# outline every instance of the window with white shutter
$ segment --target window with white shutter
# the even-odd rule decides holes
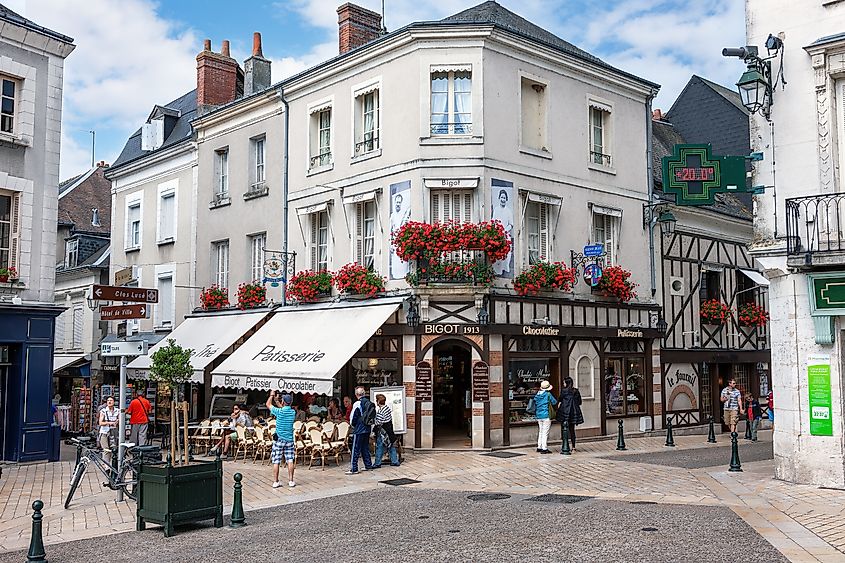
[[[156,287],[159,292],[159,298],[158,302],[155,306],[155,325],[158,327],[172,327],[174,319],[174,291],[173,270],[157,272]]]
[[[249,246],[251,255],[249,276],[251,281],[259,284],[263,283],[264,271],[263,271],[265,255],[266,239],[266,233],[263,233],[249,236]]]
[[[315,271],[321,271],[328,270],[329,264],[329,220],[327,211],[320,211],[310,214],[311,237],[310,241],[311,265],[311,269]]]
[[[65,346],[65,340],[67,317],[67,309],[56,318],[55,324],[54,345],[54,349],[63,349]]]
[[[356,235],[355,239],[356,243],[356,262],[368,268],[374,268],[375,252],[375,245],[376,209],[374,201],[367,201],[356,204]]]
[[[616,264],[617,258],[619,241],[618,238],[619,224],[622,218],[612,215],[593,211],[592,243],[596,244],[599,243],[604,245],[604,250],[606,254],[606,261],[607,265],[611,265]]]
[[[83,316],[83,309],[81,305],[77,305],[73,307],[72,314],[72,349],[82,349],[82,344],[84,327]]]
[[[264,188],[265,176],[265,146],[266,138],[262,136],[251,140],[251,151],[253,160],[251,190],[258,190]]]
[[[219,287],[228,289],[229,281],[229,241],[226,240],[213,243],[213,257],[215,261],[214,281]]]
[[[79,239],[74,239],[66,241],[65,258],[65,268],[74,268],[78,265],[79,251]]]
[[[431,195],[431,217],[432,223],[441,223],[450,221],[454,221],[460,223],[468,223],[473,221],[473,190],[432,190]]]
[[[163,243],[175,240],[176,232],[176,191],[171,189],[160,193],[159,201],[158,242]]]
[[[549,206],[548,204],[536,202],[528,202],[525,214],[525,224],[528,264],[531,265],[544,261],[550,261]]]
[[[0,268],[17,267],[18,229],[17,209],[16,205],[19,200],[18,194],[6,194],[0,193]]]
[[[224,148],[216,150],[215,177],[215,203],[223,200],[229,197],[228,174],[228,148]]]
[[[135,195],[130,199],[128,198],[126,202],[126,231],[124,245],[125,250],[133,250],[141,248],[142,238],[142,203],[139,195]]]

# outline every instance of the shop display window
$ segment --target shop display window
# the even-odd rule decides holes
[[[556,358],[535,358],[531,359],[511,359],[508,364],[509,408],[509,420],[512,422],[535,421],[535,416],[527,414],[526,409],[530,400],[540,389],[540,383],[544,380],[549,380],[554,388],[553,392],[556,396],[560,389],[558,378],[558,362]]]
[[[402,385],[399,362],[396,358],[372,357],[357,357],[351,359],[351,366],[354,386],[363,386],[368,392],[371,387],[376,387],[398,385]]]
[[[644,370],[644,360],[640,357],[608,357],[605,362],[605,368],[604,385],[607,414],[613,416],[620,416],[642,414],[647,412],[646,390]]]

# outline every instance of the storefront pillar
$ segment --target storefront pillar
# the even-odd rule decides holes
[[[501,334],[490,334],[489,339],[489,366],[490,376],[489,387],[490,391],[488,423],[490,438],[490,446],[500,446],[504,444],[504,376],[502,347],[503,339]]]
[[[417,419],[416,382],[416,337],[412,334],[402,336],[402,379],[405,390],[405,398],[406,420],[407,432],[404,438],[404,446],[413,448],[420,447],[417,438],[418,431]]]
[[[664,428],[663,421],[663,404],[662,383],[663,379],[661,358],[660,355],[660,339],[654,339],[652,342],[650,356],[651,354],[652,388],[652,427],[656,430]]]
[[[420,422],[420,448],[425,449],[432,449],[434,446],[434,404],[433,400],[425,400],[417,403],[420,408],[420,415],[417,420]],[[433,365],[433,347],[430,347],[425,354],[424,359],[429,365]]]

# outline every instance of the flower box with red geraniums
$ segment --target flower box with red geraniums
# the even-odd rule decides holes
[[[206,310],[218,310],[224,308],[229,307],[228,290],[227,288],[222,288],[216,284],[215,284],[207,288],[203,288],[200,297],[202,308]]]
[[[707,324],[723,325],[728,323],[731,316],[730,308],[724,303],[716,299],[710,299],[701,303],[700,308],[700,318]]]
[[[604,269],[596,289],[605,296],[617,298],[621,302],[626,302],[637,297],[635,289],[638,285],[628,280],[632,273],[619,266],[610,266]]]
[[[365,296],[370,298],[385,290],[385,279],[375,272],[364,266],[356,263],[351,263],[343,266],[339,271],[334,274],[333,279],[336,288],[340,291],[349,294],[355,294]]]
[[[391,242],[395,249],[398,257],[404,261],[424,259],[439,260],[442,254],[462,250],[479,250],[484,252],[491,263],[504,259],[510,252],[512,244],[499,220],[476,223],[467,223],[451,222],[430,224],[419,222],[408,222],[391,234]]]
[[[16,269],[13,267],[0,267],[0,283],[4,283],[10,280],[14,280],[18,279],[18,275]]]
[[[333,279],[330,271],[321,271],[317,272],[310,270],[306,270],[298,273],[290,279],[286,289],[288,297],[299,302],[313,302],[323,296],[331,295],[332,283]]]
[[[266,297],[266,287],[256,281],[251,283],[241,283],[238,287],[238,307],[242,310],[264,306]]]
[[[737,316],[740,326],[749,327],[762,327],[766,325],[770,319],[770,315],[763,307],[753,303],[749,303],[739,307],[738,309]]]
[[[567,267],[563,262],[550,263],[546,262],[538,262],[517,276],[514,281],[514,288],[519,295],[536,294],[540,291],[557,289],[566,292],[571,290],[576,281],[576,269]]]

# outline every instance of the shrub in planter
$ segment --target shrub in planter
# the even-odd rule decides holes
[[[558,289],[567,292],[571,290],[576,280],[576,272],[574,268],[569,268],[562,262],[549,263],[544,261],[535,264],[517,276],[514,281],[514,288],[519,295],[537,294],[540,290],[549,290]]]
[[[353,294],[364,295],[368,297],[374,297],[376,294],[384,291],[385,279],[377,273],[362,265],[355,263],[351,263],[343,266],[338,272],[334,274],[333,279],[335,286],[339,291],[349,294]]]
[[[616,298],[622,302],[626,302],[636,297],[636,293],[635,289],[637,285],[629,280],[631,273],[620,266],[610,266],[605,268],[598,284],[597,288],[603,295]]]
[[[218,309],[218,310],[229,306],[228,293],[228,289],[220,287],[216,284],[214,284],[207,288],[203,288],[200,297],[202,308],[206,310]]]
[[[770,315],[763,307],[753,303],[749,303],[741,306],[738,309],[737,315],[740,326],[751,327],[761,327],[766,325],[770,319]]]
[[[727,323],[731,316],[731,312],[728,306],[724,303],[716,299],[710,299],[701,303],[700,310],[700,317],[706,324],[712,324],[723,325]]]
[[[311,270],[306,270],[299,273],[292,277],[287,286],[287,296],[299,302],[311,302],[315,301],[322,295],[330,295],[332,286],[332,276],[331,272],[325,271],[316,272]]]
[[[0,267],[0,283],[4,283],[10,280],[14,280],[18,279],[18,275],[16,269],[13,267]]]
[[[261,284],[256,281],[251,283],[241,283],[238,288],[238,306],[241,310],[258,307],[264,305],[266,297],[266,288]]]

